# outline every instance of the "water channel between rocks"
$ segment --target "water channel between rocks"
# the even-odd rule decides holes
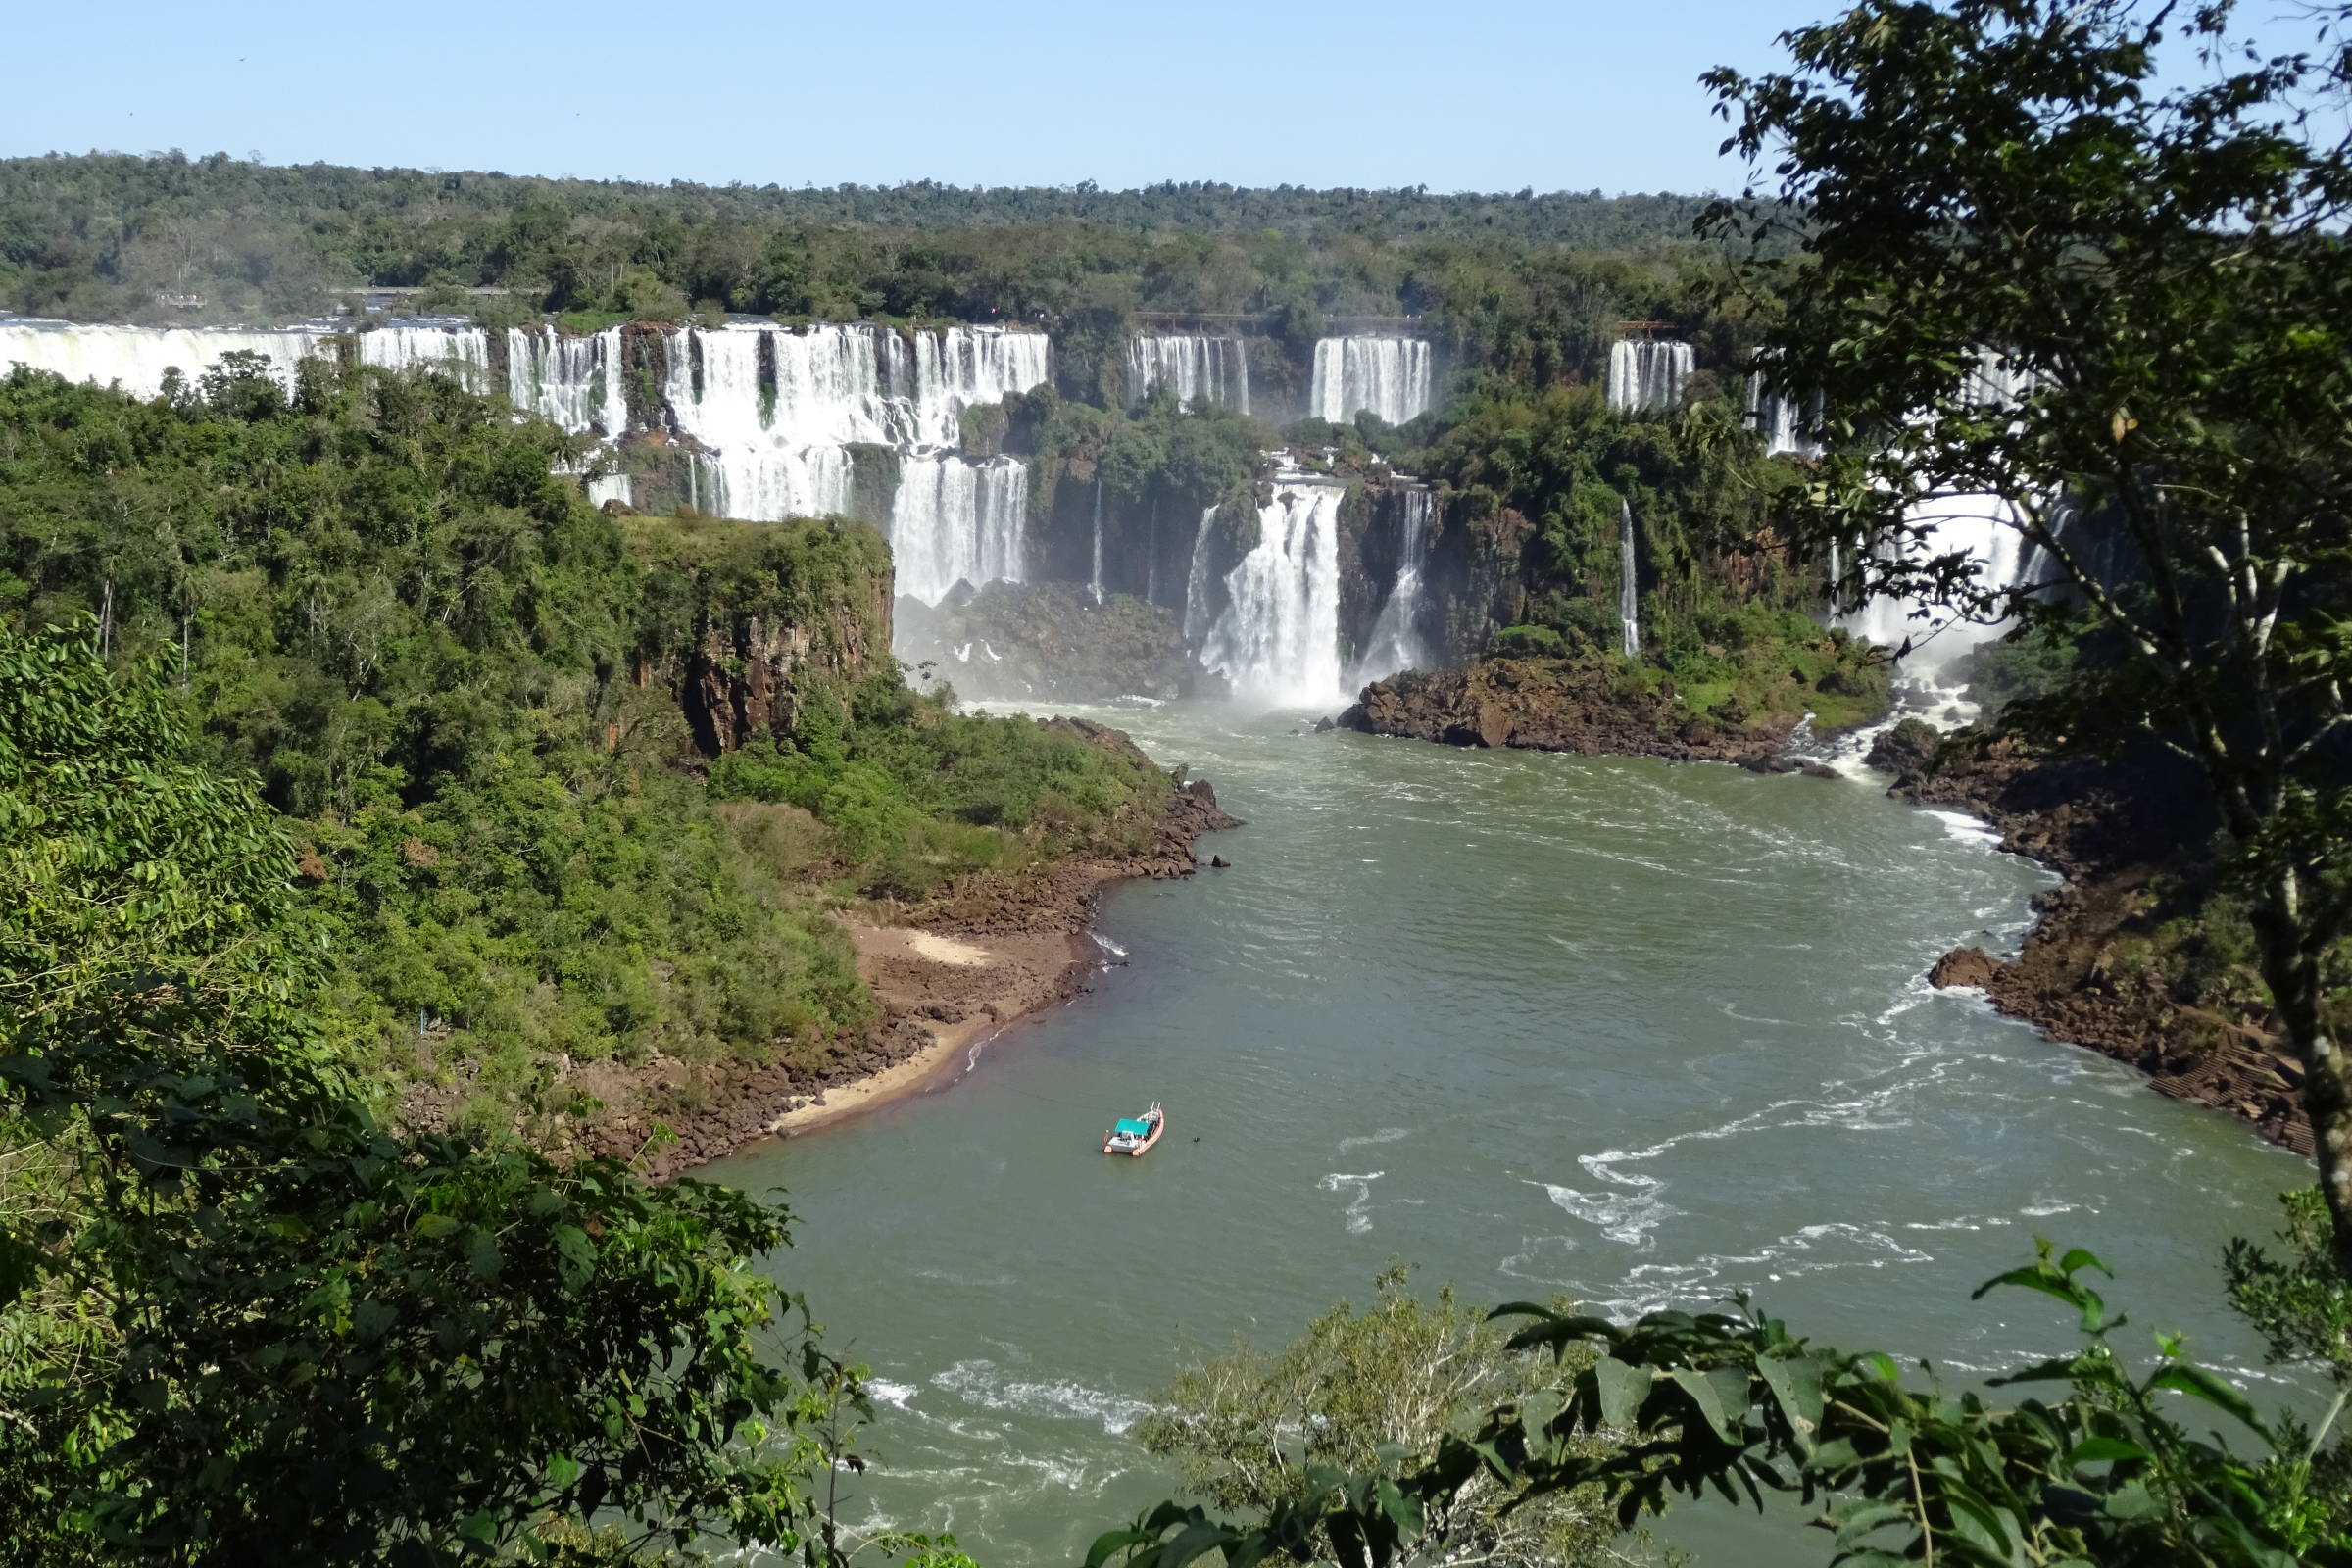
[[[1014,1027],[954,1087],[795,1141],[748,1151],[701,1174],[751,1189],[787,1189],[800,1244],[773,1265],[851,1354],[875,1368],[883,1408],[850,1518],[951,1531],[989,1568],[1076,1561],[1091,1538],[1170,1490],[1169,1478],[1126,1434],[1190,1348],[1281,1344],[1338,1298],[1361,1300],[1391,1259],[1484,1302],[1566,1292],[1613,1315],[1717,1300],[1741,1286],[1816,1340],[1932,1356],[1964,1379],[2069,1344],[2060,1312],[2022,1293],[1970,1303],[1974,1284],[2028,1257],[2036,1233],[2101,1252],[2136,1324],[2184,1327],[2207,1359],[2253,1369],[2259,1347],[2220,1306],[2217,1258],[2228,1236],[2271,1232],[2274,1195],[2305,1170],[2219,1114],[2160,1099],[2121,1067],[1998,1018],[1975,996],[1930,992],[1921,973],[1955,943],[2013,946],[2047,876],[1964,821],[1886,801],[1875,785],[1632,760],[1456,750],[1351,734],[1298,734],[1299,716],[1186,705],[1102,711],[1166,764],[1189,763],[1250,826],[1203,842],[1236,863],[1181,884],[1127,884],[1108,895],[1100,928],[1110,963],[1073,1004]],[[1708,1563],[1819,1563],[1826,1543],[1709,1504],[1688,1510],[1670,1532]],[[1156,1099],[1169,1108],[1170,1134],[1145,1160],[1102,1157],[1101,1129]]]

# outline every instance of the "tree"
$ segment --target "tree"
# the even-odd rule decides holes
[[[1786,305],[1763,351],[1776,380],[1822,396],[1831,456],[1787,519],[1801,540],[1846,545],[1847,591],[1923,595],[1974,617],[2071,618],[2123,650],[2039,716],[2078,745],[2135,728],[2193,760],[2221,819],[2228,871],[2244,884],[2272,1004],[2299,1060],[2339,1258],[2352,1266],[2352,1082],[2323,1003],[2324,964],[2352,915],[2352,251],[2341,242],[2352,157],[2322,139],[2315,110],[2344,102],[2346,52],[2325,35],[2321,53],[2260,58],[2231,37],[2230,5],[2151,6],[2132,0],[1868,0],[1832,21],[1783,35],[1796,70],[1753,79],[1721,70],[1706,78],[1734,131],[1724,146],[1770,170],[1743,204],[1719,204],[1706,226],[1769,247],[1791,221],[1802,233],[1801,255],[1751,259],[1746,277]],[[1992,514],[2031,547],[2034,581],[1987,584],[1937,524],[1954,507]],[[2160,89],[2156,62],[2164,50],[2197,51],[2210,70],[2195,86]]]
[[[1137,1434],[1147,1450],[1176,1460],[1189,1488],[1225,1511],[1296,1505],[1313,1494],[1313,1473],[1326,1466],[1395,1477],[1425,1464],[1453,1426],[1497,1403],[1518,1401],[1555,1380],[1551,1357],[1509,1348],[1506,1335],[1446,1290],[1427,1302],[1406,1290],[1404,1270],[1395,1267],[1378,1278],[1375,1303],[1361,1314],[1344,1302],[1310,1324],[1300,1338],[1271,1356],[1244,1347],[1184,1371]],[[1446,1501],[1444,1561],[1535,1567],[1613,1560],[1614,1524],[1594,1495],[1555,1493],[1530,1502],[1515,1489],[1482,1474]],[[1594,1434],[1582,1443],[1592,1453],[1606,1449],[1606,1439]]]
[[[1212,1550],[1236,1568],[1282,1556],[1367,1568],[1446,1558],[1462,1544],[1463,1497],[1495,1488],[1526,1508],[1562,1494],[1598,1495],[1626,1526],[1679,1494],[1755,1503],[1775,1492],[1820,1506],[1835,1564],[1886,1568],[1917,1561],[1954,1568],[2332,1568],[2352,1561],[2339,1450],[2328,1454],[2328,1482],[2314,1486],[2314,1438],[2289,1420],[2268,1425],[2238,1387],[2183,1356],[2179,1336],[2158,1335],[2155,1366],[2135,1374],[2111,1339],[2123,1325],[2090,1283],[2098,1258],[2041,1243],[2036,1260],[1979,1287],[2033,1289],[2075,1312],[2085,1340],[2077,1352],[2017,1369],[1992,1385],[2053,1388],[2016,1400],[1943,1389],[1924,1360],[1912,1378],[1891,1354],[1817,1347],[1740,1297],[1734,1312],[1649,1314],[1629,1327],[1525,1302],[1503,1306],[1494,1315],[1528,1319],[1506,1348],[1555,1349],[1558,1368],[1468,1430],[1446,1434],[1426,1463],[1399,1475],[1366,1467],[1312,1466],[1302,1486],[1238,1525],[1169,1503],[1094,1544],[1088,1568],[1180,1568]],[[2187,1424],[2219,1415],[2257,1440],[2243,1449]]]
[[[702,1183],[655,1189],[612,1160],[551,1161],[527,1152],[378,1125],[304,1010],[321,960],[311,916],[289,899],[294,857],[282,826],[245,779],[225,780],[193,763],[180,710],[154,667],[112,678],[87,627],[0,636],[0,1131],[10,1200],[0,1203],[0,1515],[47,1559],[203,1564],[258,1559],[429,1565],[521,1543],[541,1521],[625,1520],[628,1541],[687,1544],[711,1529],[792,1547],[814,1512],[802,1484],[829,1446],[807,1430],[857,1385],[793,1325],[801,1304],[750,1266],[789,1241],[783,1208]]]

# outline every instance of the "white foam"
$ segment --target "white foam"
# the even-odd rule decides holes
[[[918,1391],[915,1386],[879,1378],[868,1379],[865,1385],[866,1392],[877,1401],[899,1408],[906,1408],[908,1401]]]
[[[1124,1436],[1152,1406],[1066,1380],[1048,1382],[1006,1380],[992,1360],[972,1359],[957,1362],[930,1380],[934,1387],[953,1393],[981,1408],[1098,1423],[1107,1435]]]
[[[2001,841],[2002,835],[1981,819],[1964,813],[1929,808],[1924,813],[1940,822],[1949,836],[1964,842],[1973,842],[1996,845]]]
[[[1353,1234],[1366,1234],[1373,1228],[1369,1210],[1371,1183],[1381,1179],[1385,1172],[1376,1171],[1369,1173],[1330,1173],[1321,1178],[1317,1186],[1322,1192],[1337,1193],[1352,1185],[1356,1194],[1345,1210],[1347,1230]]]
[[[1366,1135],[1351,1136],[1341,1140],[1338,1147],[1342,1152],[1355,1148],[1373,1146],[1396,1142],[1410,1136],[1408,1128],[1388,1127]]]

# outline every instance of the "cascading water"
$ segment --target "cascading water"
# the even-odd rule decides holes
[[[1424,600],[1424,574],[1435,504],[1432,492],[1422,487],[1407,488],[1401,495],[1402,518],[1396,575],[1368,639],[1364,654],[1349,681],[1355,688],[1407,669],[1424,667],[1429,660],[1418,626]]]
[[[1169,386],[1180,406],[1189,408],[1196,398],[1205,397],[1212,405],[1242,413],[1250,412],[1250,385],[1246,347],[1239,338],[1145,335],[1129,339],[1126,368],[1126,393],[1129,404],[1140,403],[1153,385]]]
[[[1203,647],[1215,620],[1215,608],[1212,601],[1212,525],[1218,509],[1213,505],[1203,510],[1198,525],[1188,572],[1184,623],[1187,646],[1197,650]]]
[[[587,336],[569,335],[551,325],[507,329],[508,396],[514,408],[537,415],[575,434],[600,433],[610,438],[621,434],[628,422],[621,365],[621,331],[617,326]]]
[[[1869,548],[1883,558],[1898,548],[1919,562],[1956,554],[1968,560],[1980,589],[2000,593],[2025,587],[2034,582],[2038,552],[2020,531],[2021,516],[2014,504],[1997,495],[1962,493],[1916,502],[1906,510],[1906,525],[1920,532],[1899,542],[1881,540]],[[1953,665],[1977,649],[2007,634],[2011,619],[1984,622],[1957,618],[1950,610],[1913,598],[1876,595],[1847,610],[1838,621],[1852,634],[1883,646],[1909,648],[1900,664],[1905,681],[1935,702],[1953,704]],[[1972,416],[1995,416],[2018,408],[2032,389],[2032,378],[1994,351],[1984,350],[1962,376],[1962,398],[1976,406]],[[1956,704],[1960,716],[1967,716],[1966,704]]]
[[[1623,413],[1671,410],[1681,403],[1683,384],[1693,368],[1694,354],[1690,344],[1668,340],[1621,339],[1612,346],[1607,381],[1607,404],[1612,411]]]
[[[1103,575],[1103,481],[1098,476],[1094,489],[1092,526],[1092,569],[1090,581],[1090,594],[1097,607],[1104,604]]]
[[[1314,352],[1309,414],[1333,422],[1351,422],[1359,412],[1368,411],[1393,425],[1406,422],[1432,407],[1435,392],[1434,360],[1430,344],[1418,338],[1387,336],[1348,336],[1320,339]]]
[[[487,331],[470,325],[442,323],[395,323],[357,334],[361,362],[394,370],[428,368],[444,373],[474,391],[489,391],[491,384],[489,344]]]
[[[1229,603],[1206,637],[1200,660],[1230,679],[1237,696],[1276,705],[1304,707],[1330,703],[1343,697],[1339,650],[1339,513],[1345,487],[1287,474],[1277,477],[1272,499],[1258,510],[1259,542],[1226,576]]]
[[[891,537],[897,567],[897,591],[936,605],[959,580],[978,586],[995,579],[1021,581],[1028,503],[1028,474],[1024,464],[1003,456],[975,463],[948,454],[920,454],[902,459],[900,487],[893,511]]]
[[[956,455],[964,411],[1051,381],[1051,343],[1044,335],[994,327],[956,327],[906,334],[868,324],[811,326],[803,332],[739,322],[723,328],[683,330],[670,340],[664,397],[678,427],[698,442],[696,488],[705,510],[751,520],[851,513],[856,503],[850,444],[887,445],[901,454],[901,482],[887,524],[898,556],[900,591],[934,603],[958,581],[1019,577],[1026,510],[1026,467],[1010,457],[969,462]]]
[[[332,353],[340,340],[355,339],[361,362],[395,368],[425,367],[453,373],[464,383],[477,388],[488,378],[488,336],[478,328],[441,323],[393,323],[354,334],[335,327],[301,327],[268,330],[236,328],[157,328],[12,318],[0,321],[0,368],[22,365],[79,382],[117,386],[135,398],[158,396],[168,371],[175,368],[191,386],[230,352],[258,355],[280,385],[290,388],[301,361]]]
[[[849,514],[854,505],[854,462],[847,447],[832,445],[801,446],[692,454],[698,509],[710,515],[760,521]]]
[[[2030,582],[2035,553],[2017,529],[2018,514],[2006,499],[1989,495],[1958,495],[1920,503],[1910,510],[1908,523],[1929,530],[1906,547],[1911,558],[1924,560],[1958,552],[1973,564],[1978,583],[1986,589],[2011,589]],[[1879,594],[1842,616],[1840,622],[1852,635],[1888,647],[1913,646],[1902,662],[1906,676],[1935,687],[1957,660],[2008,632],[2008,620],[1988,624],[1956,619],[1949,612],[1910,599]],[[1881,544],[1881,554],[1894,547]]]
[[[1638,546],[1635,524],[1629,502],[1621,498],[1621,522],[1620,545],[1621,562],[1620,584],[1621,649],[1625,657],[1638,660],[1642,654],[1639,618]]]
[[[1816,433],[1820,413],[1819,398],[1812,400],[1809,410],[1804,401],[1769,384],[1763,371],[1748,376],[1744,419],[1746,426],[1765,438],[1768,455],[1792,454],[1808,457],[1820,456],[1823,448]]]

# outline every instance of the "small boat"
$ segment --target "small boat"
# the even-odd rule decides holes
[[[1106,1135],[1102,1145],[1103,1152],[1140,1156],[1157,1142],[1165,1128],[1165,1115],[1159,1103],[1155,1101],[1140,1118],[1120,1118]]]

